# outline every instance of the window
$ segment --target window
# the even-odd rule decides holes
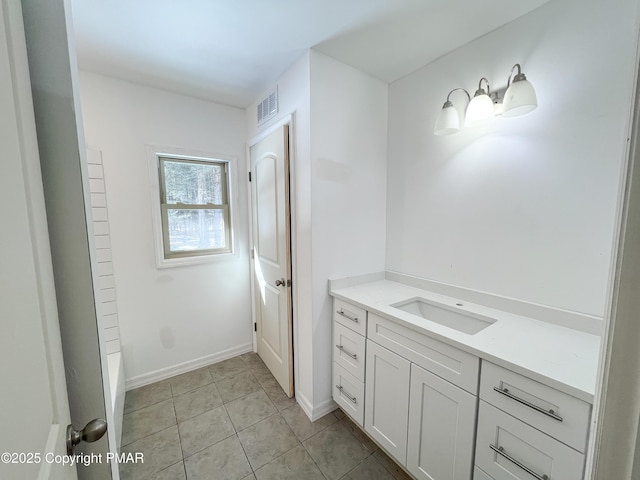
[[[229,161],[216,159],[194,158],[161,154],[156,154],[159,178],[160,210],[163,260],[179,259],[189,257],[199,257],[232,252],[231,221],[229,195]],[[166,266],[168,262],[159,261],[159,266]]]

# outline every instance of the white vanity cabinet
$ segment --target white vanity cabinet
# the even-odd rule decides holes
[[[333,399],[359,426],[364,426],[364,415],[365,397],[364,393],[365,367],[365,339],[367,316],[367,312],[361,308],[338,299],[334,299],[333,330]]]
[[[581,480],[583,474],[591,405],[567,394],[506,369],[485,361],[483,365],[480,390],[481,400],[479,410],[475,460],[477,467],[495,480]]]
[[[380,315],[337,298],[334,302],[333,329],[333,398],[351,418],[417,480],[582,480],[591,412],[591,404],[566,393],[559,383],[539,381],[493,363],[434,338],[409,322]]]
[[[376,315],[339,299],[334,299],[334,382],[333,398],[373,439],[419,480],[469,480],[472,476],[479,365],[479,358],[433,339],[402,324]]]

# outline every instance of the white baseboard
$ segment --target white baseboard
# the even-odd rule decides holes
[[[338,405],[331,399],[328,400],[314,407],[309,401],[302,393],[296,392],[296,399],[301,408],[307,416],[312,422],[317,420],[337,409]]]
[[[319,419],[332,412],[338,408],[338,404],[331,399],[328,400],[318,405],[313,409],[312,416],[312,421],[315,421]]]
[[[253,351],[253,345],[249,343],[219,352],[175,365],[167,367],[151,372],[133,377],[129,379],[125,379],[125,390],[127,391],[159,381],[209,365],[249,352]]]
[[[312,414],[313,408],[311,404],[308,400],[302,393],[296,391],[295,395],[297,403],[299,404],[301,408],[310,420],[313,421],[312,418]]]

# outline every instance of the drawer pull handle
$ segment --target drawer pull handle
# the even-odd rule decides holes
[[[342,352],[348,356],[355,360],[357,360],[357,354],[353,353],[351,353],[345,349],[342,345],[336,345],[337,348]]]
[[[532,476],[539,480],[551,480],[546,474],[540,475],[529,468],[511,456],[504,452],[504,447],[497,447],[489,443],[489,447],[498,454],[500,455],[520,468],[525,471]]]
[[[558,415],[552,410],[546,410],[532,403],[518,397],[512,394],[507,388],[503,388],[503,389],[494,386],[493,390],[528,407],[533,409],[552,418],[557,421],[562,422],[563,418]]]
[[[341,385],[336,385],[336,387],[340,392],[342,394],[348,398],[353,404],[357,404],[357,402],[356,397],[354,397],[347,393]]]
[[[341,309],[336,312],[336,313],[356,323],[359,323],[359,321],[357,317],[353,317],[345,313],[343,309]]]

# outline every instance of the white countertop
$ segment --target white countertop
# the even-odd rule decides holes
[[[568,328],[502,311],[387,280],[380,280],[354,286],[332,289],[330,294],[390,320],[394,321],[491,362],[527,376],[587,402],[593,403],[601,337]],[[390,306],[395,303],[417,297],[427,299],[462,310],[497,319],[494,323],[474,335],[465,334]],[[457,307],[455,303],[462,303],[463,307]]]

